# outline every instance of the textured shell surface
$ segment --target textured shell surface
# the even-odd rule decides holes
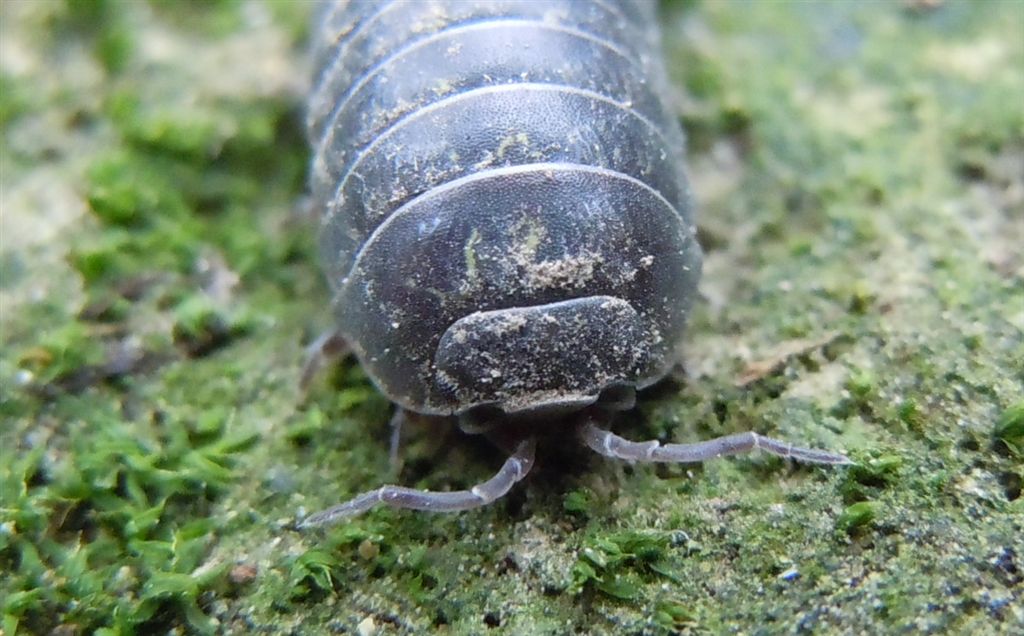
[[[650,385],[675,364],[702,265],[683,168],[685,139],[669,106],[654,5],[642,0],[381,0],[326,3],[319,8],[313,30],[314,84],[308,104],[308,133],[315,152],[310,186],[320,221],[320,247],[339,331],[382,392],[406,410],[447,416],[483,408],[514,412],[583,407],[598,400],[604,390]]]

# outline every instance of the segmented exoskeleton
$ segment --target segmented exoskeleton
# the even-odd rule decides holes
[[[320,217],[320,244],[341,340],[356,355],[380,390],[406,411],[437,416],[458,415],[467,426],[485,424],[507,437],[526,419],[564,428],[565,414],[631,406],[633,391],[661,379],[679,360],[679,347],[702,265],[683,167],[684,137],[669,103],[653,3],[640,0],[382,0],[326,3],[318,13],[313,30],[315,81],[309,102],[308,131],[315,150],[311,192]],[[361,511],[380,501],[406,507],[452,510],[483,504],[504,493],[532,464],[532,435],[524,432],[508,444],[517,450],[492,485],[460,493],[425,493],[387,486],[310,520],[313,524]],[[598,428],[591,417],[573,426],[589,445],[608,455],[652,461],[691,461],[747,449],[765,440],[754,435],[706,443],[697,455],[629,444]],[[840,456],[802,450],[809,461],[843,461]]]

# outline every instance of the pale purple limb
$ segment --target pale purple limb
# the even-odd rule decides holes
[[[408,415],[405,409],[398,407],[396,410],[389,423],[391,431],[389,446],[389,465],[392,473],[396,475],[400,472],[401,466],[401,459],[399,454],[401,441],[401,434],[403,426],[408,420]]]
[[[304,394],[313,379],[326,362],[340,358],[348,353],[348,347],[343,337],[336,330],[330,330],[323,333],[307,346],[305,352],[305,358],[301,373],[299,385],[300,389]]]
[[[757,449],[782,457],[787,457],[803,462],[840,465],[853,463],[845,455],[822,450],[797,447],[791,444],[750,432],[740,433],[691,444],[662,444],[655,440],[640,442],[629,441],[590,422],[585,422],[580,429],[580,436],[587,446],[601,455],[622,460],[645,462],[691,463],[701,462],[719,457],[744,453]]]
[[[519,443],[515,451],[492,478],[467,490],[447,492],[419,490],[400,486],[388,485],[359,495],[348,501],[308,517],[299,524],[300,528],[328,525],[364,513],[380,503],[396,508],[438,512],[455,512],[484,506],[505,495],[514,485],[528,474],[534,463],[535,440],[529,439]]]

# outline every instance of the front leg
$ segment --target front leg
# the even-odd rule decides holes
[[[305,348],[305,358],[300,377],[299,387],[304,395],[314,377],[327,362],[340,359],[348,354],[350,349],[338,330],[328,330],[321,334]]]
[[[515,451],[506,461],[494,477],[467,490],[447,492],[420,490],[394,485],[388,485],[356,496],[348,501],[307,517],[298,526],[302,529],[336,523],[344,519],[364,513],[379,504],[384,504],[395,508],[419,510],[434,512],[457,512],[486,505],[505,495],[515,483],[523,479],[530,471],[534,462],[535,440],[531,438],[520,442]]]
[[[632,442],[598,426],[588,419],[579,427],[579,434],[583,442],[590,448],[603,456],[630,461],[678,463],[696,463],[724,456],[746,453],[756,448],[781,457],[787,457],[810,463],[841,465],[853,463],[844,455],[823,450],[797,447],[785,442],[750,432],[740,433],[691,444],[662,444],[658,441]]]

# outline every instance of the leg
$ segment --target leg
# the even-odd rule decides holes
[[[348,353],[348,347],[341,335],[336,331],[331,330],[323,333],[314,340],[306,349],[304,362],[299,382],[300,390],[304,393],[315,376],[322,367],[326,361],[339,358]]]
[[[404,408],[396,407],[396,410],[389,423],[391,429],[391,433],[389,445],[389,465],[392,473],[396,475],[400,472],[401,466],[401,462],[399,454],[401,439],[401,433],[403,425],[408,421],[408,415]]]
[[[604,456],[631,461],[686,463],[700,462],[722,456],[744,453],[757,448],[781,457],[789,457],[803,462],[826,464],[848,464],[853,462],[843,455],[820,450],[795,447],[787,443],[750,432],[736,434],[691,444],[671,444],[661,445],[659,441],[633,442],[624,439],[607,430],[600,428],[590,421],[586,421],[579,430],[582,439],[589,448]]]
[[[380,503],[399,508],[439,512],[453,512],[471,509],[488,504],[505,495],[515,483],[523,479],[532,467],[534,459],[535,440],[529,439],[519,443],[514,454],[509,457],[496,475],[489,480],[475,486],[469,490],[447,492],[418,490],[399,486],[389,485],[359,495],[348,501],[308,517],[299,524],[300,529],[331,524],[346,518],[362,514]]]

